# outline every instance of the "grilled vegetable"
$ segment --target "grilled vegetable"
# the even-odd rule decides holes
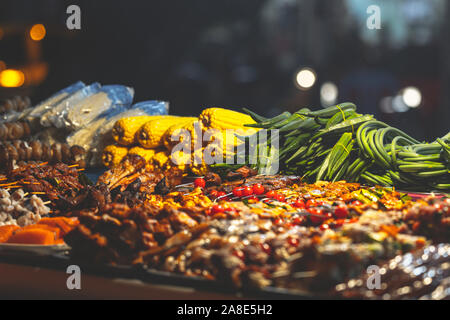
[[[171,125],[165,132],[162,139],[164,146],[169,149],[175,145],[183,141],[184,137],[183,133],[184,133],[183,129],[188,131],[191,137],[195,137],[194,127],[194,123],[198,121],[199,125],[198,118],[194,117],[185,117],[183,122],[181,122]],[[179,140],[177,141],[172,140],[173,135],[179,136]]]
[[[102,159],[102,161],[105,166],[110,168],[115,166],[119,164],[123,158],[127,155],[128,151],[128,148],[116,145],[109,145],[103,150]]]
[[[155,154],[152,159],[153,163],[161,168],[165,166],[169,160],[169,153],[166,151],[161,151],[156,153]]]
[[[255,124],[255,121],[249,116],[245,114],[231,110],[220,108],[207,108],[200,114],[199,118],[203,123],[204,126],[222,130],[229,129],[235,129],[244,128],[244,124]]]
[[[138,155],[142,157],[148,162],[150,162],[157,151],[156,149],[146,149],[139,146],[137,146],[130,149],[129,148],[128,154],[130,155],[134,154]]]
[[[166,116],[138,116],[134,117],[125,118],[121,119],[116,122],[112,130],[112,135],[115,141],[121,145],[126,146],[131,145],[136,142],[135,136],[139,129],[147,122],[153,120],[168,117]]]
[[[141,146],[145,148],[155,148],[163,146],[163,137],[165,133],[168,129],[174,125],[186,123],[186,118],[182,117],[176,117],[169,116],[150,121],[144,124],[139,130],[136,135],[138,141]]]

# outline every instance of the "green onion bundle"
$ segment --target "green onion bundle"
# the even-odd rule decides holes
[[[356,112],[356,106],[351,103],[344,103],[317,111],[312,111],[307,108],[303,108],[294,113],[285,112],[269,120],[247,109],[243,109],[258,123],[246,126],[258,128],[279,130],[280,144],[278,156],[281,172],[287,174],[299,174],[308,182],[323,180],[330,181],[345,180],[351,182],[360,182],[373,185],[392,186],[404,189],[417,190],[450,190],[450,133],[431,143],[421,143],[402,131],[377,120],[371,115],[363,115]],[[252,165],[261,170],[261,165]]]

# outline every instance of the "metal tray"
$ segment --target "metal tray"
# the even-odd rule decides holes
[[[98,264],[88,263],[71,259],[66,252],[60,252],[51,254],[47,254],[37,251],[33,252],[8,250],[0,253],[0,262],[5,263],[45,268],[53,270],[65,271],[68,265],[76,264],[87,274],[113,279],[119,278],[133,280],[139,280],[145,283],[156,285],[167,285],[203,291],[226,294],[231,297],[240,298],[269,299],[316,299],[320,297],[304,292],[298,292],[281,288],[269,287],[260,289],[254,288],[250,288],[238,289],[228,284],[199,277],[184,276],[184,275],[137,266]]]

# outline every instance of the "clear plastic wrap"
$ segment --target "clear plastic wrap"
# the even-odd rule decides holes
[[[45,113],[66,98],[76,92],[85,87],[85,83],[79,81],[59,91],[37,105],[33,108],[27,109],[22,112],[19,118],[25,118],[29,120],[33,120],[41,117]]]
[[[42,126],[47,127],[53,126],[60,127],[64,127],[65,123],[64,118],[70,108],[82,101],[88,97],[100,91],[101,85],[98,83],[93,83],[92,85],[86,86],[70,95],[53,106],[53,108],[44,113],[41,117],[40,122]]]
[[[67,139],[67,143],[70,145],[80,145],[88,151],[86,162],[88,166],[95,167],[101,165],[101,154],[104,147],[112,143],[112,138],[111,131],[116,121],[122,118],[146,115],[164,115],[168,114],[169,106],[167,102],[159,101],[148,101],[141,103],[134,104],[130,109],[124,109],[123,106],[112,110],[107,110],[87,126],[71,134]]]
[[[90,124],[93,121],[101,115],[110,112],[116,112],[116,110],[124,110],[130,106],[132,102],[134,94],[134,89],[120,85],[108,85],[102,87],[99,92],[90,96],[69,108],[65,117],[66,123],[71,130],[76,130]],[[57,127],[61,127],[63,124],[58,123]]]
[[[169,110],[169,103],[164,101],[150,100],[148,101],[144,101],[134,104],[130,109],[137,110],[135,109],[142,110],[145,114],[150,115],[164,115],[168,114]]]

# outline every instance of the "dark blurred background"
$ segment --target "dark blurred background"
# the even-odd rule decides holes
[[[294,111],[304,106],[318,108],[345,101],[355,102],[362,113],[373,113],[378,118],[402,129],[420,139],[430,140],[448,133],[450,118],[450,1],[443,0],[254,0],[106,1],[95,0],[75,1],[53,0],[0,0],[0,98],[25,93],[36,103],[75,81],[125,84],[135,88],[135,100],[162,99],[170,102],[171,113],[183,115],[196,114],[206,106],[221,106],[237,109],[246,106],[264,115],[274,115],[286,109]],[[81,10],[81,30],[67,30],[67,6],[77,4]],[[381,29],[368,29],[366,22],[370,15],[366,10],[373,3],[381,8]]]

